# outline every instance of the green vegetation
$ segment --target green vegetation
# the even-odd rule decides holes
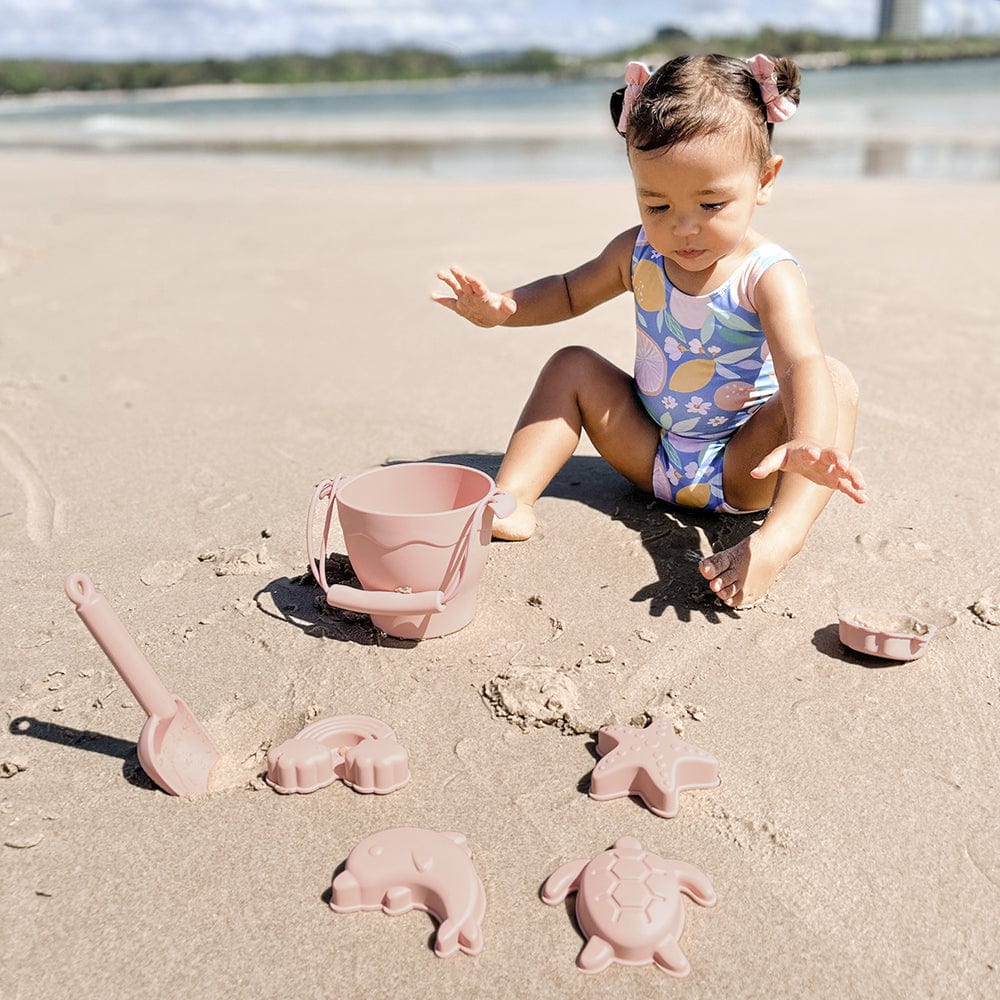
[[[917,42],[881,42],[862,45],[847,45],[845,49],[850,61],[856,63],[880,63],[946,60],[968,58],[991,58],[1000,56],[1000,37],[970,37],[959,39],[924,39]]]
[[[414,48],[399,48],[376,53],[345,50],[322,56],[295,54],[268,56],[242,60],[208,59],[193,61],[154,61],[103,63],[44,60],[0,61],[0,92],[24,94],[45,90],[93,91],[114,89],[125,90],[239,82],[258,84],[298,84],[330,81],[405,80],[454,77],[466,71],[464,64],[453,56]]]
[[[656,62],[684,53],[714,51],[741,55],[757,51],[805,56],[837,55],[837,62],[865,63],[1000,56],[1000,37],[982,37],[922,40],[910,43],[864,40],[803,29],[787,31],[766,27],[751,37],[695,38],[679,27],[665,26],[645,45],[595,58],[569,58],[540,47],[513,54],[464,58],[407,46],[379,52],[344,50],[325,55],[286,54],[236,60],[211,58],[187,61],[144,61],[105,63],[52,60],[0,60],[0,93],[27,94],[43,91],[130,90],[239,82],[254,84],[293,84],[390,80],[447,79],[470,73],[495,74],[547,73],[571,76],[591,73],[613,61],[621,62],[641,52]]]
[[[865,39],[820,32],[809,29],[783,30],[765,26],[754,36],[723,36],[695,38],[679,28],[669,26],[660,29],[649,44],[642,49],[665,59],[691,52],[718,52],[735,55],[757,52],[805,57],[838,56],[831,64],[866,64],[911,61],[993,57],[1000,56],[1000,36],[982,36],[943,38],[925,38],[909,42],[880,39]]]

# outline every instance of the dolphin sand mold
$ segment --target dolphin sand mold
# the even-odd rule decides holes
[[[438,832],[417,828],[393,828],[376,833],[359,842],[350,852],[344,870],[333,879],[330,906],[337,913],[382,909],[388,915],[399,915],[415,908],[428,912],[439,921],[434,950],[438,957],[449,957],[459,950],[469,955],[478,955],[484,946],[481,925],[485,910],[485,889],[475,869],[464,835],[452,832]]]

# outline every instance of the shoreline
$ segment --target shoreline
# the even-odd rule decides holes
[[[5,104],[72,105],[76,104],[128,102],[156,104],[189,101],[237,101],[262,97],[351,94],[361,92],[388,93],[420,90],[435,91],[446,90],[456,84],[490,86],[542,81],[550,83],[611,82],[620,81],[623,65],[608,61],[592,68],[588,72],[490,73],[470,71],[451,76],[408,79],[374,78],[366,80],[317,81],[300,83],[249,83],[237,80],[221,83],[200,83],[175,86],[81,90],[41,90],[28,93],[0,92],[0,108]],[[793,57],[804,71],[821,73],[856,68],[887,68],[929,64],[1000,61],[1000,41],[994,51],[956,55],[913,55],[902,58],[859,58],[846,50],[800,54]],[[664,56],[651,51],[635,56],[656,62],[664,60]]]
[[[591,64],[560,71],[492,73],[470,69],[451,75],[422,77],[410,79],[379,77],[363,80],[333,80],[304,82],[247,83],[241,80],[185,84],[174,86],[125,88],[38,90],[25,93],[1,92],[0,102],[37,100],[41,102],[65,99],[66,103],[84,103],[97,100],[147,102],[189,100],[244,100],[249,97],[350,93],[359,90],[389,92],[411,89],[443,89],[458,83],[464,84],[539,81],[569,83],[592,80],[620,81],[624,64],[613,61],[597,61]],[[931,43],[921,52],[920,43],[898,41],[870,51],[840,49],[791,55],[806,72],[826,72],[864,67],[885,67],[1000,60],[1000,41],[992,48],[979,51],[953,51],[949,42],[936,47]],[[671,56],[638,47],[635,58],[658,64]],[[0,63],[35,63],[37,59],[0,59]],[[104,63],[81,60],[81,65],[105,65]]]
[[[164,137],[149,142],[149,136],[132,132],[123,135],[111,126],[85,139],[73,136],[0,138],[0,157],[82,158],[96,162],[109,158],[161,161],[167,163],[219,161],[233,166],[276,163],[315,169],[326,175],[362,179],[369,177],[408,183],[451,181],[569,183],[580,181],[611,182],[628,179],[617,145],[609,148],[603,138],[566,131],[563,135],[527,138],[514,130],[506,135],[492,132],[458,142],[411,134],[388,146],[360,135],[350,138],[233,135],[179,143]],[[916,185],[995,185],[1000,179],[1000,138],[956,132],[945,138],[882,135],[868,139],[845,135],[838,139],[807,133],[776,145],[776,151],[789,158],[783,183],[866,184],[887,180]],[[567,169],[566,151],[574,151],[578,158]]]

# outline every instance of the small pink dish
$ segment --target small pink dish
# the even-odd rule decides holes
[[[380,910],[389,915],[399,915],[416,908],[430,913],[439,923],[434,950],[438,957],[447,958],[459,951],[471,956],[479,955],[483,947],[482,922],[486,905],[485,890],[473,864],[471,853],[463,834],[414,828],[393,828],[376,833],[361,841],[351,850],[343,870],[333,879],[330,906],[337,913]]]
[[[839,611],[839,640],[848,648],[864,654],[899,661],[909,661],[921,657],[938,630],[936,626],[922,622],[907,613],[881,609],[853,608]]]

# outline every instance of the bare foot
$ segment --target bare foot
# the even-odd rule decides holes
[[[787,542],[777,543],[761,529],[733,546],[703,559],[699,565],[700,572],[709,582],[709,587],[724,603],[733,608],[742,609],[749,607],[764,597],[775,579],[802,546],[789,546]]]
[[[507,541],[521,541],[530,538],[536,529],[536,518],[533,506],[519,501],[516,509],[505,518],[493,520],[492,538]]]

